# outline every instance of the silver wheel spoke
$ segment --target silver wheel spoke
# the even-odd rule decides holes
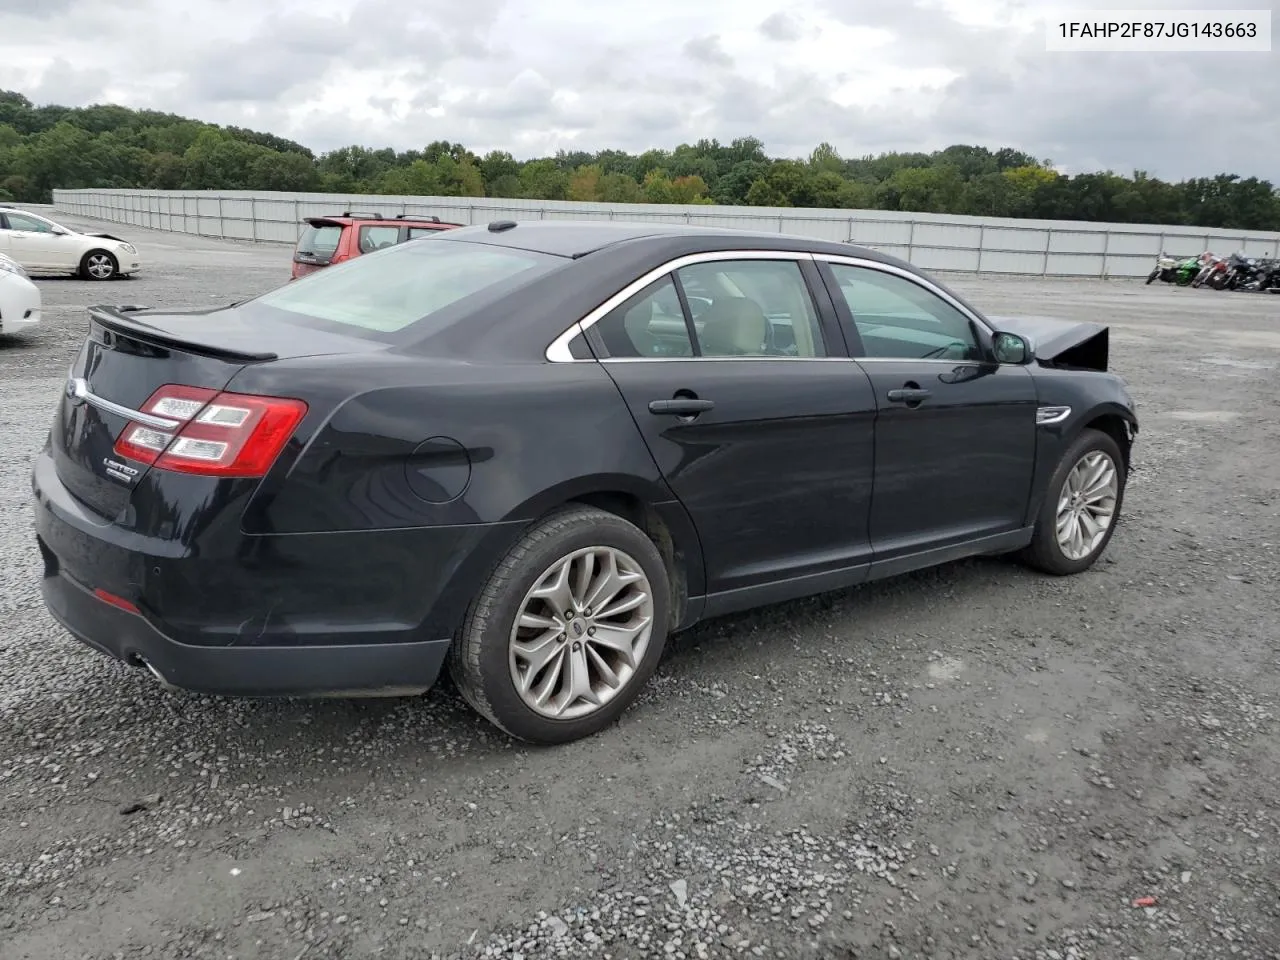
[[[1082,493],[1082,499],[1087,503],[1097,502],[1111,496],[1115,478],[1111,472],[1107,471],[1086,488]]]
[[[561,624],[559,620],[546,616],[531,613],[527,611],[522,613],[519,619],[519,627],[534,630],[554,630],[559,631]]]
[[[522,642],[514,645],[515,652],[525,663],[527,667],[524,677],[523,690],[527,691],[543,670],[560,652],[562,648],[557,630],[549,630],[533,642]]]
[[[586,653],[593,669],[599,676],[601,680],[611,688],[615,689],[622,685],[622,681],[604,657],[592,646],[586,646]]]
[[[596,576],[597,563],[595,554],[589,552],[578,560],[578,574],[575,580],[573,592],[574,611],[580,611],[590,607],[591,586]]]
[[[632,670],[636,665],[634,654],[635,639],[643,632],[648,630],[650,625],[647,617],[641,624],[633,628],[606,626],[598,627],[596,633],[591,639],[592,646],[603,647],[619,655]]]
[[[510,674],[516,690],[528,707],[544,717],[564,720],[581,718],[603,707],[630,684],[647,649],[654,622],[653,593],[647,577],[639,563],[618,548],[599,546],[579,549],[550,565],[526,596],[515,619],[509,642]]]
[[[584,647],[579,646],[568,654],[568,658],[570,681],[565,706],[571,705],[575,701],[582,700],[594,706],[599,706],[601,701],[594,691],[593,687],[590,664]]]
[[[633,593],[626,596],[618,597],[606,607],[600,610],[597,615],[599,619],[612,619],[638,608],[649,601],[647,595],[638,593]]]
[[[556,647],[549,666],[538,683],[522,689],[522,693],[526,694],[526,701],[530,700],[539,707],[546,708],[555,693],[561,688],[566,670],[565,647]],[[531,675],[536,678],[536,674]]]
[[[539,587],[535,589],[533,596],[546,601],[551,604],[553,610],[560,614],[571,611],[573,607],[573,596],[571,586],[571,560],[564,560],[544,577]]]
[[[599,577],[594,583],[590,592],[584,599],[584,608],[600,611],[620,593],[624,591],[627,585],[636,581],[641,576],[637,574],[625,575],[618,570],[616,557],[610,554],[610,559],[604,566]],[[598,612],[596,617],[605,617],[604,612]]]

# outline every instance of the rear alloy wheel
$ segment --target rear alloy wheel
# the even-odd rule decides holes
[[[664,647],[669,621],[670,591],[666,569],[655,545],[642,531],[617,515],[589,507],[570,507],[551,515],[530,530],[498,566],[472,606],[449,659],[450,674],[466,702],[512,737],[540,744],[566,743],[594,734],[618,718],[634,700],[654,670]]]
[[[92,250],[83,256],[80,267],[80,275],[87,280],[105,281],[114,278],[118,272],[118,262],[114,255],[104,250]]]
[[[1092,566],[1104,550],[1114,532],[1120,513],[1126,480],[1124,458],[1115,439],[1102,431],[1086,429],[1070,446],[1052,477],[1038,517],[1034,537],[1024,556],[1033,567],[1054,575],[1067,575],[1081,572]]]

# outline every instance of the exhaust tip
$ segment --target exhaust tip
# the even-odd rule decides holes
[[[128,663],[136,668],[143,669],[147,671],[159,684],[169,689],[176,689],[151,662],[140,654],[132,653],[127,659]]]

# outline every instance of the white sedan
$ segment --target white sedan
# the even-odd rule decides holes
[[[69,273],[78,275],[87,280],[107,280],[136,273],[141,266],[137,251],[132,244],[107,234],[77,232],[30,211],[0,206],[0,253],[16,261],[31,273]]]
[[[39,288],[31,282],[22,266],[0,253],[0,335],[16,333],[34,326],[40,322],[42,300]]]

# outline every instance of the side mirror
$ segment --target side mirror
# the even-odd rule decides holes
[[[52,227],[51,232],[55,235],[60,236],[69,235],[70,231],[60,227]]]
[[[1019,335],[1005,332],[1000,332],[995,335],[993,343],[994,351],[997,361],[1003,364],[1027,364],[1032,360],[1031,348],[1027,341]]]

